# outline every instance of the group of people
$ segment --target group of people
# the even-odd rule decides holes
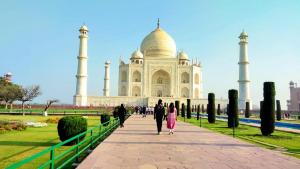
[[[161,99],[159,99],[158,104],[155,106],[154,111],[154,119],[156,120],[157,126],[158,136],[161,132],[162,127],[162,123],[166,118],[167,122],[167,127],[169,130],[169,135],[172,134],[174,134],[174,130],[177,118],[177,111],[174,105],[174,103],[170,103],[169,107],[167,110],[167,114],[165,114],[165,109],[164,107]]]
[[[156,121],[157,127],[157,131],[158,135],[161,133],[162,129],[162,124],[165,119],[167,122],[167,127],[169,130],[169,134],[174,134],[174,130],[177,118],[177,111],[174,105],[174,103],[170,103],[170,104],[166,111],[161,99],[159,99],[158,102],[154,108],[154,118]],[[116,109],[115,108],[114,115],[115,117],[119,117],[120,121],[120,126],[121,128],[124,127],[125,116],[127,112],[123,104],[121,104],[121,106]],[[141,117],[146,117],[147,111],[146,106],[142,106],[144,107],[135,107],[135,110],[137,114],[139,112],[144,115]]]

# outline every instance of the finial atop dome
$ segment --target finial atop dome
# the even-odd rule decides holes
[[[161,28],[160,27],[160,21],[158,17],[157,24],[157,29]]]

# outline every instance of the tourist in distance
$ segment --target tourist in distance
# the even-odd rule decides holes
[[[120,122],[120,126],[121,128],[124,127],[124,123],[125,119],[126,110],[123,104],[120,105],[122,106],[118,109],[118,113]]]
[[[164,117],[164,114],[165,110],[163,106],[161,98],[160,100],[159,98],[158,103],[155,107],[154,110],[154,119],[156,119],[157,127],[158,135],[160,134],[162,126],[162,122]]]
[[[176,119],[177,115],[176,117],[177,111],[175,107],[174,108],[174,103],[172,102],[169,107],[167,111],[167,127],[169,130],[169,135],[172,134],[173,134],[176,121]]]

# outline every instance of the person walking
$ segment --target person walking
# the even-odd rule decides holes
[[[126,114],[126,110],[123,104],[122,103],[119,109],[118,108],[118,113],[120,122],[120,126],[121,128],[124,127],[125,116]]]
[[[160,100],[159,98],[158,103],[155,107],[154,110],[154,119],[156,119],[157,127],[158,135],[160,134],[162,126],[162,122],[164,117],[164,114],[165,110],[163,106],[161,98]]]
[[[176,122],[177,115],[176,117],[177,111],[175,107],[174,108],[174,103],[172,102],[169,107],[167,111],[167,127],[169,130],[169,135],[172,134],[173,134]]]

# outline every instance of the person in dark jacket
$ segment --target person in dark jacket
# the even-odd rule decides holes
[[[154,111],[154,119],[156,119],[157,127],[158,135],[160,134],[162,126],[162,122],[165,114],[165,110],[161,99],[159,99],[158,104],[155,106]]]
[[[123,104],[122,103],[119,109],[118,108],[118,113],[120,121],[120,126],[121,128],[124,127],[125,116],[126,114],[126,110]]]

